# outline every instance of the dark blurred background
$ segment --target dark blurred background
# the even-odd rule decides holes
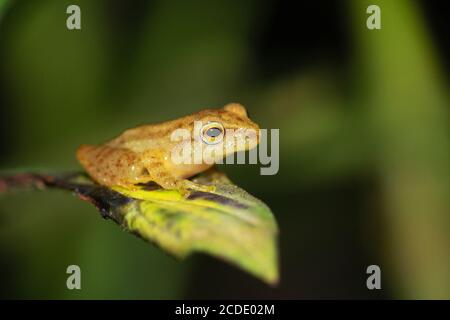
[[[280,170],[276,176],[260,176],[258,166],[221,166],[234,182],[268,204],[279,223],[281,283],[274,289],[234,267],[204,255],[195,255],[180,263],[148,243],[120,230],[114,223],[102,220],[94,208],[65,192],[26,192],[0,196],[0,298],[110,298],[114,299],[243,298],[450,298],[449,137],[449,61],[448,12],[445,1],[274,1],[122,1],[0,0],[0,169],[4,171],[67,170],[80,169],[73,154],[80,143],[100,143],[135,125],[173,119],[207,107],[218,107],[233,101],[246,105],[252,118],[264,128],[280,128]],[[82,290],[66,290],[66,267],[72,263],[82,267]],[[382,267],[382,291],[366,289],[366,268],[373,263]],[[71,4],[80,5],[82,29],[71,31],[66,28],[66,7]],[[382,30],[366,29],[367,5],[380,5]]]

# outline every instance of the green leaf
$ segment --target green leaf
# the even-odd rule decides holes
[[[110,189],[94,183],[83,174],[74,174],[62,176],[56,176],[25,174],[1,180],[0,191],[6,187],[34,185],[42,188],[46,186],[72,190],[82,199],[93,203],[100,211],[103,217],[112,219],[126,230],[133,233],[146,240],[154,243],[167,252],[178,258],[184,258],[194,252],[203,252],[228,261],[270,284],[277,284],[278,278],[277,235],[278,231],[276,223],[270,209],[262,202],[231,183],[224,174],[211,169],[192,180],[198,183],[217,186],[215,192],[206,192],[194,191],[186,198],[177,191],[162,189],[155,185],[142,185],[133,190],[117,187]]]

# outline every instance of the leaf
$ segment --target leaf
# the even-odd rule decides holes
[[[15,187],[21,187],[33,185],[39,188],[54,187],[73,191],[82,199],[93,203],[105,218],[110,218],[127,230],[146,240],[154,243],[170,254],[181,259],[194,252],[203,252],[228,261],[251,273],[270,284],[276,284],[278,280],[278,264],[276,240],[278,231],[276,223],[270,209],[262,202],[231,183],[224,174],[214,170],[210,170],[196,177],[193,182],[217,186],[214,192],[192,191],[188,198],[183,197],[178,191],[162,189],[153,184],[137,186],[136,191],[118,187],[111,189],[96,184],[83,174],[69,174],[57,176],[26,174],[0,179],[0,191]]]

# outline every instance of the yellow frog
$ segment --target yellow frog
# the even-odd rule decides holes
[[[175,189],[186,195],[190,193],[188,189],[204,191],[211,191],[215,189],[209,186],[200,185],[186,179],[212,167],[214,163],[199,162],[191,163],[180,163],[173,161],[172,157],[174,148],[180,145],[180,141],[174,141],[173,132],[178,129],[183,129],[191,135],[181,143],[192,143],[195,139],[194,125],[201,122],[202,126],[199,132],[203,148],[223,147],[223,157],[238,151],[253,149],[259,142],[259,126],[249,119],[245,108],[241,104],[231,103],[219,109],[208,109],[174,120],[152,125],[145,125],[130,129],[110,141],[100,145],[81,145],[77,151],[77,158],[88,173],[97,183],[110,187],[115,186],[120,186],[133,189],[136,184],[153,181],[165,189]],[[247,134],[238,134],[244,130],[256,132],[256,139],[249,139]],[[233,135],[230,140],[229,134]]]

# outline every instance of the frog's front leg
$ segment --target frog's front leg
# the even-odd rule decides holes
[[[199,184],[194,182],[187,179],[180,179],[171,175],[168,171],[160,170],[157,168],[153,167],[147,169],[149,173],[148,179],[156,183],[165,189],[176,190],[180,192],[184,197],[188,197],[190,194],[190,190],[200,191],[205,192],[211,192],[215,191],[215,186],[205,185]]]
[[[188,190],[193,190],[207,192],[213,192],[216,188],[212,186],[198,184],[189,180],[177,177],[170,172],[165,165],[163,158],[156,154],[151,154],[147,152],[145,155],[143,162],[144,166],[147,170],[147,175],[145,176],[145,180],[154,182],[161,186],[162,188],[172,190],[174,189],[177,190],[187,198],[191,192]]]

